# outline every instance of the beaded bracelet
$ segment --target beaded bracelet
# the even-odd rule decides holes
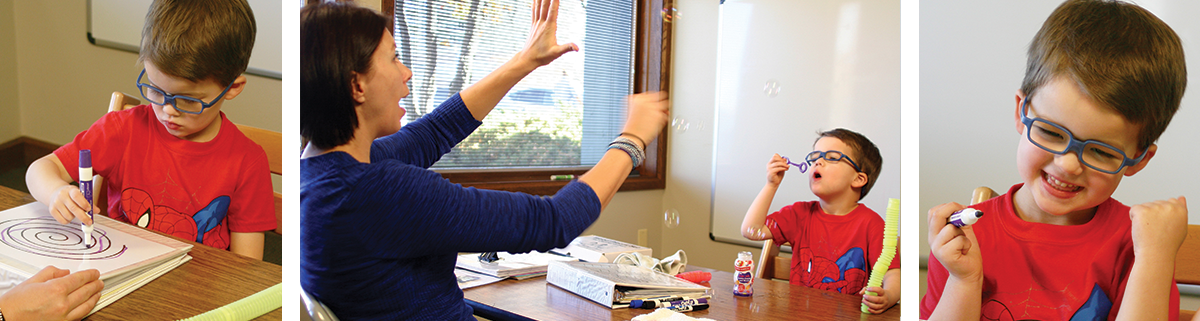
[[[611,144],[610,142],[608,149],[612,149],[616,148],[625,152],[630,156],[633,163],[633,167],[635,168],[642,164],[645,159],[645,155],[644,151],[630,139],[623,137],[617,137]]]
[[[628,136],[638,140],[641,144],[642,148],[644,148],[648,146],[647,141],[629,132],[622,132],[617,136],[619,137],[624,136]]]

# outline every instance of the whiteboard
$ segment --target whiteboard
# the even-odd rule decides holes
[[[718,78],[714,138],[712,205],[710,236],[713,240],[755,246],[762,244],[744,239],[739,231],[745,212],[766,181],[766,165],[774,153],[800,159],[811,151],[817,132],[842,127],[861,133],[879,147],[883,160],[881,175],[862,203],[883,215],[888,198],[900,198],[900,2],[884,0],[854,1],[803,0],[726,0],[720,7],[718,39]],[[793,167],[786,175],[770,207],[771,213],[797,201],[817,200],[808,188],[807,178]]]
[[[88,39],[92,44],[126,51],[139,52],[142,28],[152,0],[88,0]],[[248,0],[255,17],[257,33],[247,73],[281,80],[281,24],[281,5],[276,2],[264,0]]]

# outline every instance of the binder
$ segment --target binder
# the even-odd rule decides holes
[[[629,301],[669,296],[692,298],[709,298],[713,295],[711,288],[678,279],[670,275],[630,265],[594,262],[550,262],[547,274],[547,282],[606,307],[614,309],[628,307]]]

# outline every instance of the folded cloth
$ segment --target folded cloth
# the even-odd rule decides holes
[[[684,250],[679,250],[674,254],[661,260],[639,253],[635,252],[622,253],[615,258],[612,263],[637,266],[648,270],[652,270],[662,272],[673,276],[685,270],[687,263],[687,258]]]
[[[694,318],[681,313],[664,308],[660,308],[651,313],[641,315],[633,318],[632,321],[715,321],[715,320],[704,318]]]

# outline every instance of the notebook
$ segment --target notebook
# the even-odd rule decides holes
[[[565,256],[534,251],[527,253],[515,254],[504,252],[497,252],[500,260],[490,263],[481,262],[478,258],[478,253],[468,254],[460,254],[457,259],[456,267],[500,278],[507,278],[511,277],[520,280],[545,275],[549,263],[555,261],[577,261],[578,259]]]
[[[614,308],[627,308],[629,301],[667,296],[698,298],[712,297],[711,288],[682,280],[667,274],[630,265],[609,263],[587,262],[552,262],[548,267],[547,282],[607,307]]]
[[[89,314],[97,311],[191,259],[188,253],[193,245],[100,215],[94,216],[93,248],[84,247],[83,234],[78,220],[69,224],[60,224],[50,215],[48,207],[41,203],[35,202],[0,212],[0,267],[9,275],[22,280],[31,277],[46,266],[51,266],[72,271],[96,269],[100,272],[104,287],[97,305]],[[0,289],[1,294],[8,289]]]

